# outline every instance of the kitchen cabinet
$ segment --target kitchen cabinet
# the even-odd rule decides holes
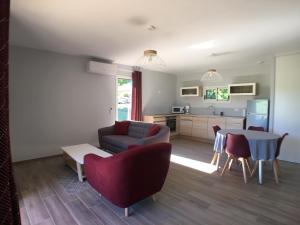
[[[192,117],[186,117],[182,116],[181,115],[179,124],[180,128],[180,132],[178,132],[182,135],[188,136],[192,136],[192,130],[193,122]]]
[[[166,116],[160,115],[146,115],[148,116],[144,116],[144,122],[151,123],[159,124],[162,125],[166,125]]]
[[[180,95],[181,97],[192,96],[201,96],[202,94],[202,89],[198,86],[194,86],[190,87],[181,87],[180,90]]]
[[[216,125],[220,126],[222,130],[223,129],[243,129],[244,125],[244,118],[236,117],[228,117],[214,116],[192,115],[180,115],[179,118],[179,126],[180,124],[179,133],[180,135],[187,136],[195,138],[206,139],[211,141],[215,139],[215,135],[212,127]]]
[[[229,93],[231,96],[238,95],[256,95],[256,83],[242,83],[238,84],[230,84],[229,87]]]
[[[200,138],[207,139],[208,134],[207,130],[208,126],[208,118],[206,117],[193,117],[192,133],[192,137],[196,137]]]

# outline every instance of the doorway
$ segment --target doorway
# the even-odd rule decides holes
[[[123,76],[117,76],[116,83],[116,120],[118,121],[129,120],[131,119],[131,115],[132,95],[132,79],[131,77]]]

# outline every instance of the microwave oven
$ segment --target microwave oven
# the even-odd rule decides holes
[[[185,107],[183,106],[173,106],[172,109],[172,113],[177,114],[175,113],[181,114],[185,113]]]

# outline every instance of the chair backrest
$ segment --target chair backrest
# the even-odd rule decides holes
[[[171,152],[171,144],[167,143],[158,143],[156,144],[146,145],[128,149],[128,150],[115,155],[104,160],[109,161],[107,169],[111,173],[109,182],[116,184],[109,192],[105,192],[102,194],[113,202],[113,199],[118,199],[120,205],[124,205],[126,204],[130,205],[161,190],[166,178],[169,169]]]
[[[248,130],[259,131],[265,131],[263,127],[250,126],[249,125]]]
[[[250,149],[248,141],[244,135],[240,134],[234,134],[228,133],[226,136],[226,152],[237,157],[241,157],[246,158],[251,156],[251,155]]]
[[[284,139],[288,134],[289,133],[285,133],[284,135],[277,140],[277,145],[275,157],[276,158],[279,156],[282,143]]]
[[[134,121],[130,121],[129,127],[128,130],[128,136],[136,138],[143,138],[147,136],[149,129],[150,128],[152,124],[140,122]]]
[[[216,136],[218,131],[222,129],[217,125],[216,125],[212,127],[215,135]]]

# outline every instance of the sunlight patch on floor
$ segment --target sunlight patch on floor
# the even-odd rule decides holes
[[[185,166],[203,172],[210,174],[211,174],[216,171],[216,166],[214,165],[209,164],[211,163],[206,163],[201,161],[195,160],[189,158],[176,155],[172,154],[171,157],[171,162]]]

